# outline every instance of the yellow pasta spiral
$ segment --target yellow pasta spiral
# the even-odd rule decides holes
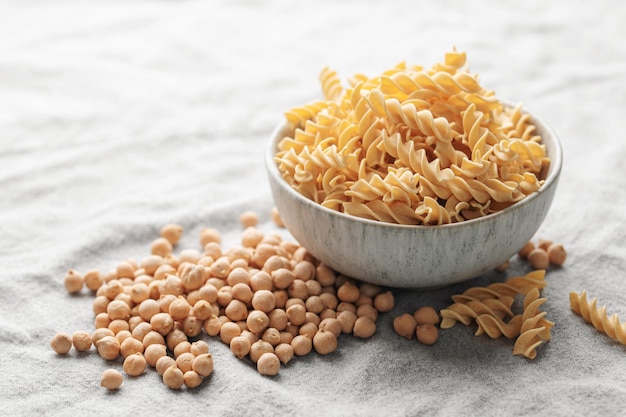
[[[622,324],[616,314],[609,316],[606,310],[606,306],[597,307],[597,300],[595,297],[590,301],[587,300],[587,292],[584,290],[579,293],[571,292],[569,296],[571,309],[576,313],[582,316],[584,320],[590,323],[599,331],[605,334],[610,338],[626,345],[626,323]]]

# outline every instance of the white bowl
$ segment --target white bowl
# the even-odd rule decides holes
[[[532,116],[532,120],[546,147],[547,154],[551,161],[545,182],[540,189],[517,203],[501,211],[482,217],[457,223],[434,226],[392,224],[357,217],[326,208],[302,195],[291,187],[282,177],[274,160],[278,142],[290,133],[284,123],[277,126],[266,149],[265,163],[275,204],[286,227],[298,242],[319,260],[344,275],[378,285],[401,288],[424,289],[441,287],[473,278],[490,271],[516,254],[534,235],[547,215],[556,191],[562,164],[562,149],[556,134],[539,118]]]

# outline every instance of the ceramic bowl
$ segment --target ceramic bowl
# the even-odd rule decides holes
[[[400,225],[359,218],[326,208],[303,196],[289,185],[282,177],[274,160],[278,141],[290,133],[284,123],[276,127],[266,149],[265,162],[274,201],[285,225],[294,238],[319,260],[340,273],[363,281],[389,287],[419,289],[437,288],[473,278],[492,270],[515,255],[534,235],[547,215],[556,191],[562,164],[562,150],[558,137],[541,119],[530,115],[546,147],[547,154],[551,161],[545,182],[541,188],[517,203],[501,211],[479,218],[456,223],[436,226],[424,226]]]

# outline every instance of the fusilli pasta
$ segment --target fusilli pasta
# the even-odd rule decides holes
[[[275,159],[284,179],[304,196],[328,208],[356,216],[386,222],[406,224],[441,225],[484,216],[514,204],[540,188],[549,159],[529,116],[521,111],[521,107],[508,108],[480,84],[477,76],[468,72],[465,54],[455,50],[445,55],[444,61],[427,70],[402,63],[376,77],[354,75],[347,88],[343,88],[336,72],[328,68],[321,70],[320,79],[325,99],[289,110],[285,115],[291,134],[279,142]]]
[[[606,310],[606,306],[597,307],[597,300],[595,297],[590,301],[587,300],[587,295],[585,289],[580,293],[571,292],[569,297],[570,299],[570,306],[573,311],[581,316],[586,321],[590,323],[599,331],[605,334],[610,338],[626,345],[626,323],[621,323],[617,314],[609,316]]]

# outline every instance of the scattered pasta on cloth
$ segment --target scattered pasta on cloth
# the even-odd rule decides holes
[[[532,122],[519,106],[512,107],[498,100],[493,92],[480,85],[477,75],[468,72],[465,53],[454,51],[445,54],[445,60],[426,70],[419,66],[408,66],[403,63],[371,79],[359,73],[350,81],[350,88],[343,88],[336,72],[327,68],[323,69],[320,76],[325,99],[286,112],[289,130],[294,133],[279,142],[276,160],[285,180],[306,197],[328,208],[356,216],[390,223],[438,225],[456,222],[487,215],[514,204],[541,187],[549,159]]]

